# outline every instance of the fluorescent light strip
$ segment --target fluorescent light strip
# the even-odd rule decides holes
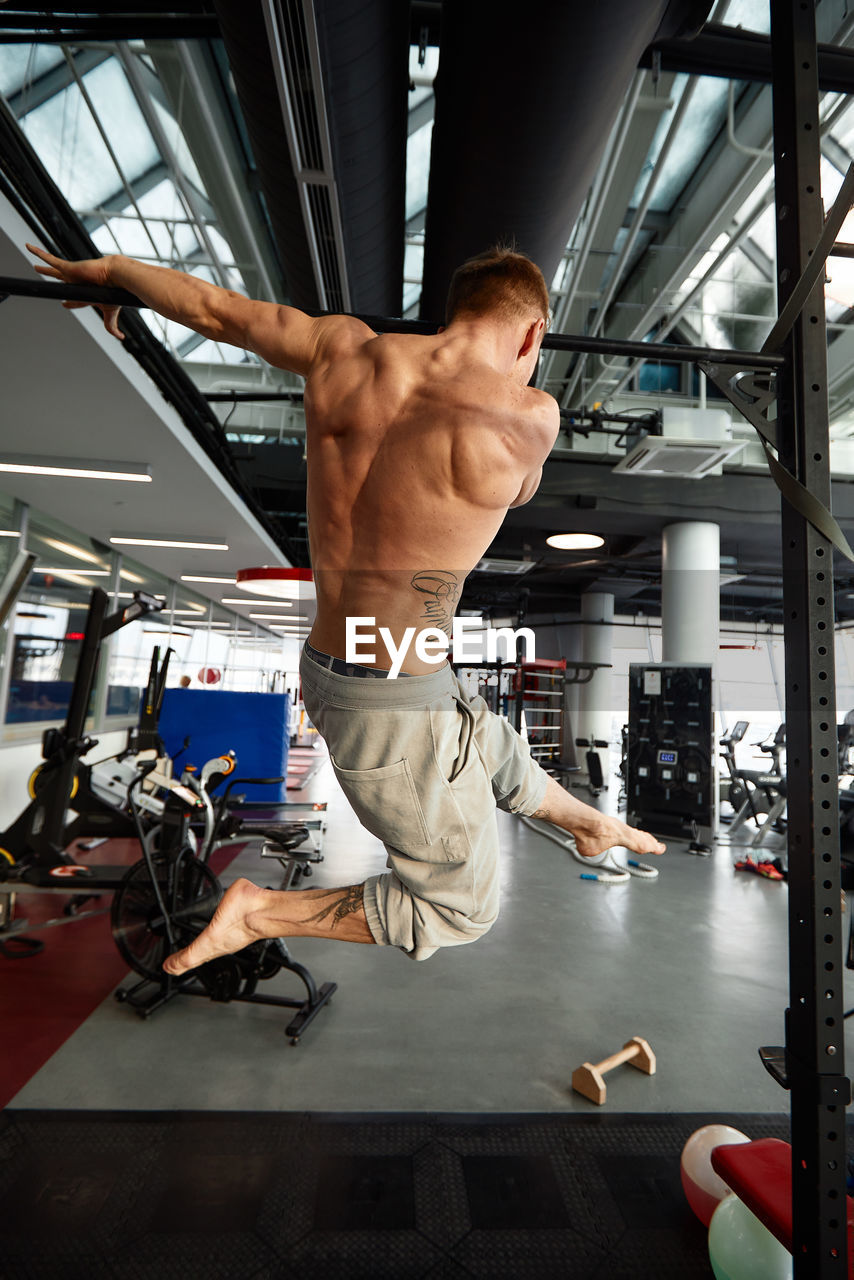
[[[8,530],[0,530],[0,537],[20,538],[20,531]]]
[[[221,598],[221,603],[228,605],[236,604],[257,607],[293,608],[293,601],[287,600],[276,600],[272,599],[268,600],[249,598],[245,596],[241,598]]]
[[[40,540],[55,549],[70,555],[76,559],[82,560],[99,568],[103,568],[103,558],[96,555],[77,546],[55,538],[39,534]]]
[[[283,622],[281,613],[250,613],[249,617],[254,622]],[[294,613],[288,619],[288,623],[308,622],[308,617],[303,613]]]
[[[106,569],[96,569],[80,568],[76,569],[44,567],[37,567],[32,570],[35,573],[61,576],[73,573],[77,577],[84,575],[87,577],[101,577],[110,576],[110,571]]]
[[[232,577],[223,577],[200,575],[181,575],[181,581],[188,582],[227,584],[233,585],[236,583],[236,579]]]
[[[0,461],[0,472],[30,475],[40,475],[56,477],[111,480],[127,482],[138,482],[149,483],[153,480],[150,474],[103,469],[89,468],[78,466],[53,466],[5,461]]]
[[[198,549],[206,549],[224,551],[230,550],[228,544],[222,543],[166,539],[112,536],[109,540],[111,544],[158,547]],[[227,579],[224,581],[236,582],[236,579]]]
[[[120,571],[120,577],[128,581],[141,585],[143,585],[145,581],[143,577],[129,570],[123,568]]]

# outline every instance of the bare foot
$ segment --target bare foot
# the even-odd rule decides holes
[[[167,957],[162,967],[169,975],[178,976],[216,957],[236,952],[258,940],[263,934],[252,926],[251,918],[265,897],[266,892],[245,879],[238,879],[227,889],[210,922],[201,934],[187,947]]]
[[[578,853],[585,857],[594,857],[615,846],[620,846],[641,854],[663,854],[666,846],[649,833],[629,826],[617,818],[602,814],[597,820],[593,820],[588,827],[573,830]]]

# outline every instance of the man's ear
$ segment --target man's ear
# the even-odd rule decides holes
[[[537,345],[541,339],[545,325],[544,320],[540,318],[532,322],[527,329],[523,342],[518,351],[517,359],[525,358]]]

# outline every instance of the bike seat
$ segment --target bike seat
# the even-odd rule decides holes
[[[245,835],[254,838],[262,838],[274,845],[285,850],[294,849],[309,837],[309,830],[305,825],[297,823],[261,823],[248,821],[241,822],[234,833],[235,836]]]

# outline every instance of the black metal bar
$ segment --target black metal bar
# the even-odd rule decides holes
[[[832,546],[785,499],[782,504],[782,539],[787,743],[790,1005],[786,1015],[786,1081],[791,1090],[792,1179],[794,1276],[799,1280],[847,1278],[845,1118],[847,1087],[844,1074],[842,921],[841,917],[835,681]],[[771,6],[778,289],[782,309],[806,269],[823,229],[820,189],[820,146],[814,5],[797,0],[778,0]],[[788,366],[778,376],[778,449],[781,462],[825,505],[831,504],[824,287],[819,278],[783,346]]]
[[[664,41],[648,47],[638,65],[650,69],[654,57],[659,58],[661,70],[765,83],[772,82],[772,64],[771,41],[769,36],[719,24],[708,24],[694,39]],[[818,48],[818,88],[825,92],[854,93],[854,50],[822,43]]]
[[[665,361],[672,363],[691,363],[702,360],[722,364],[736,365],[744,369],[780,369],[784,363],[784,357],[774,353],[741,351],[602,338],[580,335],[547,333],[542,344],[543,348]],[[0,292],[13,296],[89,302],[94,305],[114,305],[140,308],[145,305],[140,299],[125,290],[87,285],[65,284],[58,281],[0,276]],[[376,332],[434,334],[440,325],[434,323],[368,315],[356,315]],[[315,316],[334,313],[310,311]]]
[[[854,257],[854,244],[842,242],[837,242],[832,248],[828,256],[831,257],[841,257],[850,258]]]
[[[303,403],[304,393],[300,391],[258,391],[256,392],[204,392],[205,399],[210,403],[229,403],[278,402]]]
[[[0,9],[0,44],[29,43],[51,43],[99,40],[109,41],[139,39],[211,39],[221,35],[217,18],[212,15],[180,15],[176,16],[139,14],[131,17],[73,15],[65,18],[55,15],[53,19],[37,19],[27,14],[5,13]]]

